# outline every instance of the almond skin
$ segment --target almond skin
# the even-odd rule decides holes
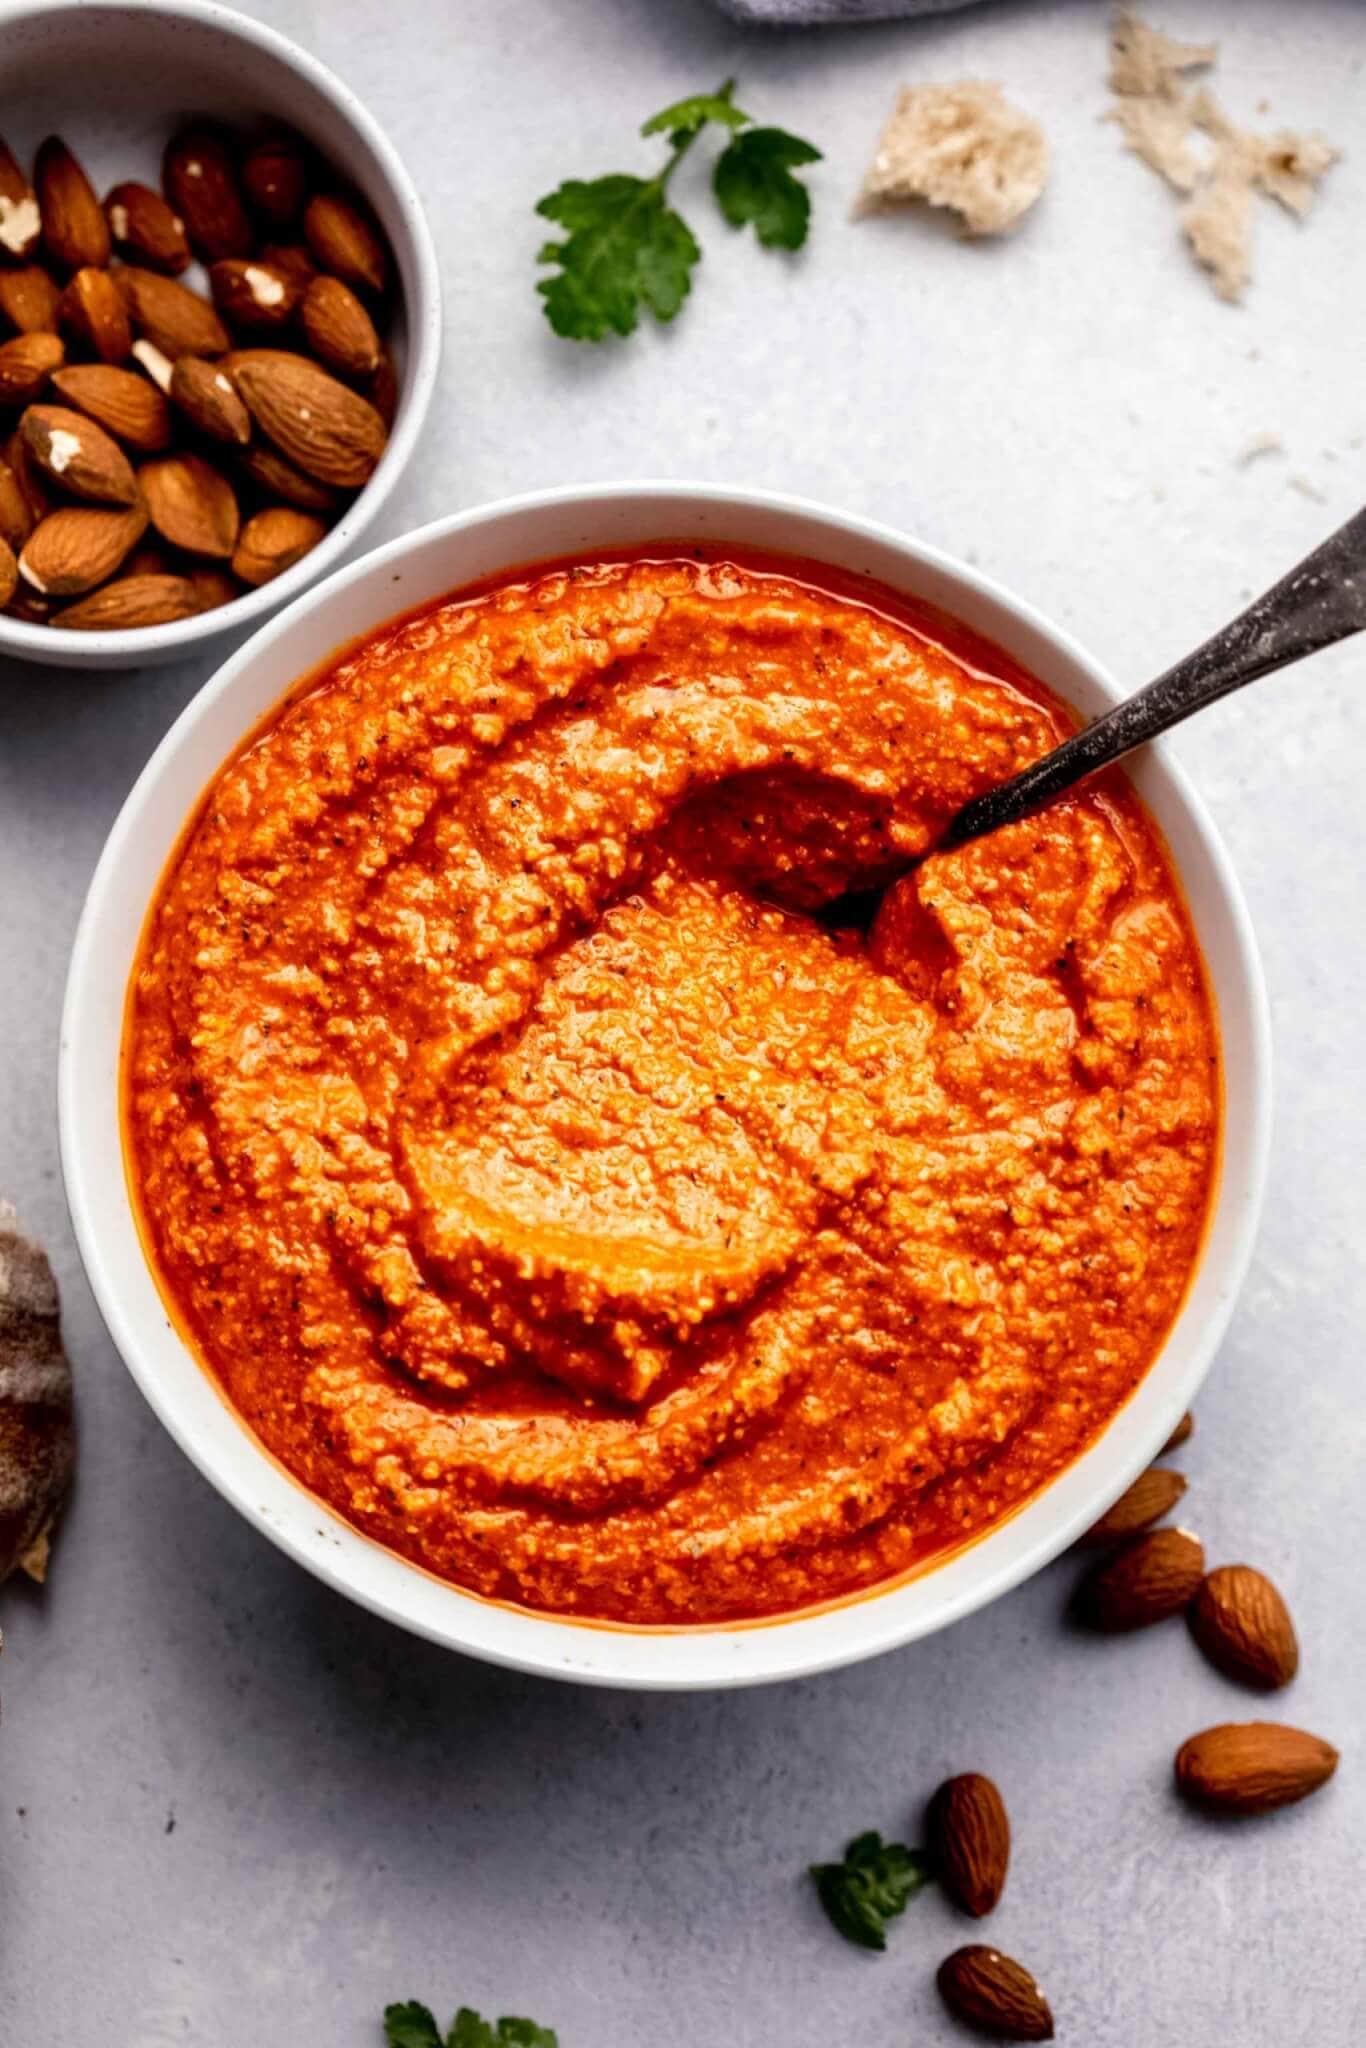
[[[303,329],[312,353],[327,367],[340,376],[360,380],[374,375],[381,362],[381,345],[373,321],[356,294],[336,277],[318,276],[304,294],[301,311]]]
[[[337,193],[319,194],[309,201],[304,214],[304,234],[310,250],[320,267],[355,288],[381,295],[387,286],[389,266],[385,245],[365,212],[356,202]]]
[[[174,276],[190,264],[191,252],[183,223],[162,195],[137,181],[125,181],[114,187],[105,198],[104,210],[114,246],[134,263]]]
[[[1204,1574],[1203,1548],[1195,1535],[1180,1529],[1161,1528],[1135,1538],[1086,1576],[1077,1591],[1075,1606],[1078,1619],[1098,1632],[1122,1632],[1148,1626],[1184,1609],[1195,1595]]]
[[[1031,1973],[1021,1964],[992,1947],[971,1944],[954,1952],[941,1963],[936,1980],[943,2002],[957,2019],[979,2032],[1004,2040],[1045,2041],[1055,2038],[1051,2011]]]
[[[18,333],[55,332],[58,322],[59,291],[47,271],[37,264],[25,264],[12,269],[0,270],[0,310],[11,327]]]
[[[86,266],[102,268],[109,263],[111,248],[108,226],[93,189],[80,164],[60,138],[53,136],[41,143],[36,159],[35,182],[42,217],[44,245],[52,262],[61,272],[72,273]]]
[[[18,581],[18,565],[14,551],[7,540],[0,536],[0,609],[7,607],[15,595]]]
[[[929,1805],[927,1821],[930,1848],[942,1885],[958,1905],[973,1917],[983,1917],[996,1907],[1004,1887],[1010,1852],[1009,1820],[1000,1791],[991,1779],[979,1773],[964,1773],[941,1783]]]
[[[171,575],[140,575],[117,579],[57,613],[52,622],[57,626],[74,630],[104,631],[146,627],[194,616],[200,608],[193,583],[188,578]]]
[[[23,261],[37,249],[42,237],[42,220],[37,196],[26,175],[4,141],[0,138],[0,253],[17,261]]]
[[[141,506],[110,509],[82,506],[57,509],[38,525],[21,554],[19,567],[27,583],[42,595],[53,598],[75,597],[86,593],[113,576],[147,528],[147,514]]]
[[[297,469],[277,450],[258,439],[242,452],[238,465],[249,481],[270,498],[306,510],[318,512],[335,519],[340,513],[345,501],[342,494]]]
[[[170,381],[171,399],[199,431],[216,441],[238,447],[245,447],[251,439],[251,418],[243,402],[227,374],[214,363],[188,354],[179,358],[173,366]]]
[[[245,335],[278,333],[291,323],[301,297],[297,282],[260,259],[225,259],[210,266],[209,279],[215,305],[230,327]]]
[[[314,167],[307,146],[296,136],[283,133],[264,138],[247,153],[242,166],[241,183],[249,206],[268,227],[275,230],[289,227],[301,215],[313,181]]]
[[[114,271],[114,277],[127,306],[134,328],[172,361],[183,354],[212,355],[222,354],[230,345],[230,336],[212,305],[178,281],[143,268],[130,266]]]
[[[238,187],[234,151],[226,138],[210,126],[198,122],[179,131],[168,141],[163,158],[163,187],[170,206],[183,221],[192,248],[208,265],[225,257],[246,257],[254,245],[254,235]]]
[[[60,308],[62,326],[77,345],[94,353],[104,364],[122,363],[130,353],[133,339],[127,307],[113,278],[107,270],[87,266],[77,271],[63,292]]]
[[[20,481],[8,459],[0,457],[0,538],[16,553],[22,549],[36,522],[33,510]]]
[[[171,410],[163,394],[145,377],[135,372],[104,364],[75,365],[56,371],[51,382],[64,401],[90,416],[126,446],[145,454],[164,450],[171,443]]]
[[[1317,1736],[1282,1724],[1251,1722],[1218,1725],[1193,1736],[1180,1747],[1175,1760],[1176,1783],[1183,1796],[1196,1803],[1234,1816],[1255,1816],[1305,1798],[1321,1787],[1337,1769],[1338,1751]]]
[[[237,543],[240,526],[240,511],[231,485],[208,462],[195,455],[171,455],[147,463],[139,474],[152,522],[164,540],[188,553],[216,558],[230,558]]]
[[[1189,1610],[1189,1623],[1196,1642],[1212,1664],[1229,1677],[1260,1689],[1273,1691],[1289,1683],[1298,1670],[1299,1648],[1290,1612],[1275,1585],[1261,1573],[1244,1564],[1220,1567],[1206,1575]]]
[[[268,508],[254,515],[243,528],[231,562],[233,573],[244,583],[256,588],[272,580],[299,560],[325,537],[329,528],[315,515],[286,506]]]
[[[0,346],[0,408],[27,405],[41,395],[53,371],[61,367],[65,360],[65,347],[57,335],[45,333],[19,334]]]
[[[356,488],[367,481],[382,455],[388,434],[375,407],[307,358],[286,351],[250,350],[234,352],[224,363],[255,420],[291,463],[319,481],[345,488]]]
[[[1169,1513],[1186,1491],[1187,1483],[1183,1475],[1169,1468],[1154,1465],[1147,1468],[1106,1512],[1078,1540],[1078,1548],[1100,1548],[1124,1540]]]
[[[109,434],[95,420],[70,408],[51,405],[31,405],[20,422],[23,440],[38,467],[63,490],[83,499],[120,506],[139,502],[139,486],[127,458]]]
[[[1188,1410],[1182,1417],[1159,1453],[1160,1456],[1166,1455],[1187,1441],[1192,1434],[1195,1426],[1193,1414]]]

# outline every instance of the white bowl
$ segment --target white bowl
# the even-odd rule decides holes
[[[120,1142],[119,1049],[124,997],[147,905],[191,808],[226,758],[293,680],[390,616],[514,564],[652,540],[727,542],[806,557],[868,575],[941,607],[995,641],[1087,715],[1107,709],[1122,693],[1069,638],[982,576],[889,529],[786,497],[674,484],[628,484],[541,493],[462,514],[381,549],[312,592],[257,634],[196,697],[157,749],[116,821],[95,874],[76,939],[63,1017],[60,1066],[61,1148],[68,1198],[86,1271],[115,1343],[163,1423],[212,1483],[282,1548],[335,1588],[416,1633],[492,1661],[572,1680],[651,1688],[721,1687],[802,1675],[877,1654],[931,1633],[1003,1593],[1052,1558],[1119,1495],[1157,1451],[1191,1400],[1218,1346],[1249,1259],[1262,1193],[1270,1124],[1268,1008],[1243,897],[1212,825],[1181,771],[1156,748],[1135,762],[1133,780],[1166,836],[1182,877],[1218,1002],[1225,1067],[1225,1133],[1221,1180],[1201,1264],[1174,1329],[1139,1388],[1097,1442],[1020,1511],[932,1570],[834,1608],[757,1625],[639,1631],[569,1621],[484,1601],[428,1576],[329,1513],[265,1453],[172,1327],[143,1253],[125,1181]]]
[[[220,609],[184,620],[136,630],[78,633],[0,616],[0,653],[62,667],[126,668],[170,662],[225,631],[255,623],[338,563],[377,515],[412,454],[433,393],[441,346],[440,289],[434,247],[413,186],[395,151],[358,99],[316,59],[272,29],[207,0],[42,1],[41,5],[0,3],[0,64],[3,68],[5,140],[27,165],[43,136],[58,132],[79,157],[100,195],[121,179],[139,178],[159,188],[162,148],[177,124],[189,115],[204,114],[246,128],[275,119],[297,128],[368,200],[388,239],[399,277],[393,342],[401,392],[386,451],[372,477],[320,544],[280,577]]]

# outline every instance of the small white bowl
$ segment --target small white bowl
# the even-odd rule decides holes
[[[441,348],[440,288],[434,247],[413,185],[391,144],[353,93],[308,53],[266,26],[207,0],[116,0],[41,0],[41,5],[0,2],[0,59],[4,76],[5,140],[26,164],[44,135],[58,132],[75,152],[101,196],[118,181],[137,177],[159,188],[162,149],[177,124],[201,113],[246,130],[275,119],[296,128],[366,197],[387,237],[399,277],[393,342],[400,387],[397,413],[385,453],[371,478],[318,547],[278,578],[219,609],[191,618],[142,629],[79,633],[0,616],[0,653],[50,665],[101,669],[138,667],[173,661],[222,633],[254,623],[337,565],[379,512],[412,455],[432,398]]]
[[[1270,1117],[1269,1028],[1261,970],[1240,889],[1197,795],[1159,746],[1135,761],[1132,779],[1167,838],[1187,893],[1219,1007],[1225,1071],[1225,1132],[1221,1179],[1202,1261],[1168,1342],[1133,1396],[1089,1450],[1021,1510],[936,1567],[833,1608],[750,1626],[632,1630],[571,1621],[488,1602],[430,1577],[335,1517],[266,1454],[172,1327],[143,1253],[123,1172],[118,1057],[125,994],[147,906],[191,808],[216,772],[290,682],[393,615],[514,564],[656,540],[720,542],[800,556],[866,575],[939,606],[997,643],[1088,716],[1106,710],[1122,692],[1067,636],[981,575],[889,529],[783,496],[672,484],[623,484],[547,492],[468,512],[387,546],[329,580],[259,632],[194,699],[153,755],[112,830],[91,886],[75,943],[62,1025],[59,1086],[62,1160],[74,1228],[92,1287],[114,1340],[147,1398],[180,1445],[226,1498],[292,1556],[338,1590],[416,1633],[491,1661],[571,1680],[647,1688],[725,1687],[808,1674],[880,1653],[939,1629],[1006,1591],[1056,1555],[1112,1502],[1153,1456],[1192,1399],[1222,1336],[1249,1259],[1262,1196]]]

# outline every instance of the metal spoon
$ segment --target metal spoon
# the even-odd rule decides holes
[[[955,847],[1018,819],[1222,697],[1263,676],[1366,628],[1366,512],[1364,508],[1229,624],[1154,681],[1068,739],[1013,778],[970,801],[949,822],[933,851]]]

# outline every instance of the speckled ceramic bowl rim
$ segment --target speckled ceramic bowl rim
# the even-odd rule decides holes
[[[269,26],[208,0],[45,0],[9,5],[0,0],[0,46],[26,22],[50,33],[64,17],[119,15],[163,18],[169,26],[188,22],[248,45],[307,83],[363,142],[382,172],[400,231],[389,230],[402,285],[405,346],[400,402],[385,451],[371,478],[314,550],[277,578],[220,609],[152,627],[77,634],[0,616],[0,654],[68,668],[128,668],[159,663],[188,652],[219,635],[253,626],[336,565],[373,523],[411,459],[430,407],[440,363],[442,332],[441,291],[435,248],[415,188],[392,144],[357,96],[317,59]],[[79,152],[79,135],[70,139]]]
[[[1270,1116],[1269,1028],[1261,968],[1240,889],[1218,836],[1183,773],[1159,746],[1135,762],[1134,780],[1172,845],[1219,1001],[1224,1050],[1226,1129],[1222,1176],[1202,1262],[1169,1340],[1132,1398],[1080,1458],[1018,1512],[931,1570],[835,1607],[748,1626],[668,1631],[603,1628],[483,1601],[419,1571],[335,1517],[268,1458],[171,1326],[140,1247],[119,1151],[118,1063],[124,992],[146,905],[183,822],[218,766],[289,682],[356,634],[486,572],[561,553],[660,539],[709,539],[812,557],[869,573],[957,614],[1091,714],[1116,700],[1118,688],[1070,637],[978,572],[886,527],[779,494],[644,482],[545,492],[466,512],[386,546],[308,593],[237,652],[189,706],[153,755],[112,830],[93,879],[75,943],[62,1022],[59,1088],[62,1162],[74,1228],[92,1288],[115,1343],[162,1422],[213,1484],[280,1547],[336,1589],[419,1635],[498,1663],[580,1682],[658,1689],[724,1687],[805,1675],[889,1651],[943,1627],[1006,1592],[1063,1550],[1150,1461],[1190,1402],[1222,1338],[1251,1254],[1265,1180]]]

